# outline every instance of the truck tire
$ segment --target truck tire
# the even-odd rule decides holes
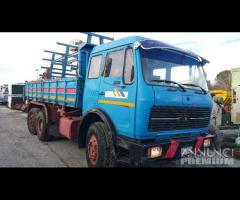
[[[37,134],[36,127],[36,121],[37,113],[38,113],[40,109],[38,108],[33,108],[28,112],[27,123],[28,129],[30,133],[30,134],[35,135]]]
[[[36,130],[38,138],[41,141],[49,141],[53,138],[52,137],[49,133],[49,130],[48,125],[46,121],[46,117],[44,111],[40,110],[37,114],[36,119]]]
[[[115,163],[115,149],[113,143],[112,138],[109,136],[108,131],[104,123],[102,122],[95,122],[89,127],[86,139],[86,156],[88,167],[92,168],[99,167],[114,167]]]

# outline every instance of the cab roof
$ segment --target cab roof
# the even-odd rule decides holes
[[[140,41],[147,39],[148,38],[146,38],[139,36],[130,36],[132,37],[128,37],[117,40],[110,42],[94,47],[94,48],[92,52],[92,53],[96,53],[110,49],[126,45],[130,44],[134,44],[135,42]]]
[[[131,36],[129,37],[117,40],[107,43],[97,46],[95,46],[92,52],[93,54],[96,53],[114,48],[123,46],[136,43],[136,42],[140,42],[139,46],[144,49],[160,49],[165,50],[172,51],[176,53],[179,53],[184,55],[189,56],[197,60],[202,64],[204,65],[209,62],[208,60],[190,51],[176,47],[160,41],[154,40],[147,38],[139,36]]]

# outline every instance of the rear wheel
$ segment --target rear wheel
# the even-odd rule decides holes
[[[88,130],[86,141],[86,148],[87,146],[86,152],[86,156],[87,162],[89,167],[114,167],[115,163],[115,151],[113,143],[111,137],[107,135],[108,133],[107,129],[104,123],[100,122],[96,122],[91,125]]]
[[[46,121],[46,117],[44,111],[43,112],[42,110],[38,112],[36,119],[36,129],[37,135],[39,139],[39,140],[44,141],[48,141],[52,139],[52,137],[49,133],[49,130],[48,125]]]
[[[33,135],[36,135],[37,134],[36,127],[36,119],[37,113],[38,113],[40,109],[38,108],[32,108],[28,113],[27,124],[29,132]]]

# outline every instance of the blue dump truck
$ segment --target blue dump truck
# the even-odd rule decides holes
[[[147,163],[180,158],[187,149],[197,151],[212,146],[213,136],[208,134],[208,127],[212,106],[212,100],[208,90],[206,79],[203,67],[208,61],[192,52],[181,49],[159,41],[137,36],[121,39],[115,41],[111,38],[92,33],[87,33],[87,42],[78,41],[72,44],[56,43],[65,47],[67,51],[63,53],[46,50],[52,57],[42,59],[50,62],[50,66],[43,66],[46,70],[41,79],[25,83],[25,97],[28,103],[28,116],[27,123],[30,133],[37,136],[42,141],[48,141],[58,137],[64,137],[78,142],[80,148],[86,147],[86,158],[89,167],[114,167],[118,160],[140,165]],[[92,37],[99,37],[99,45],[92,44]]]

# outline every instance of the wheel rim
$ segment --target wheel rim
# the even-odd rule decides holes
[[[91,137],[88,144],[88,156],[90,161],[92,165],[96,165],[96,164],[98,160],[98,144],[97,139],[94,135],[92,136]]]
[[[29,117],[29,124],[31,129],[34,129],[35,124],[34,123],[34,114],[32,113]]]
[[[40,136],[42,134],[43,126],[43,120],[42,119],[38,119],[37,128],[38,131],[37,131]]]

